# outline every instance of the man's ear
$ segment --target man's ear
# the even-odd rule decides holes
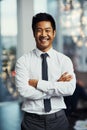
[[[56,30],[54,30],[54,38],[56,35]]]

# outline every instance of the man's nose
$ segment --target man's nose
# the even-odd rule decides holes
[[[42,32],[42,36],[46,36],[46,33],[44,29]]]

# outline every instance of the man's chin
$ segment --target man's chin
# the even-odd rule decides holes
[[[39,49],[42,51],[47,51],[52,47],[46,46],[41,46]]]

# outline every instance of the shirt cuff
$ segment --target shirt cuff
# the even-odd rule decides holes
[[[49,81],[41,80],[39,80],[37,85],[37,89],[43,91],[43,92],[47,92],[50,85]]]

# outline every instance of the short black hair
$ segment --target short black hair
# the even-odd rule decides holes
[[[36,14],[34,17],[33,15],[32,22],[32,29],[34,34],[36,26],[36,25],[38,22],[45,21],[50,21],[52,26],[53,30],[56,30],[56,26],[54,18],[49,14],[47,13],[40,13]]]

